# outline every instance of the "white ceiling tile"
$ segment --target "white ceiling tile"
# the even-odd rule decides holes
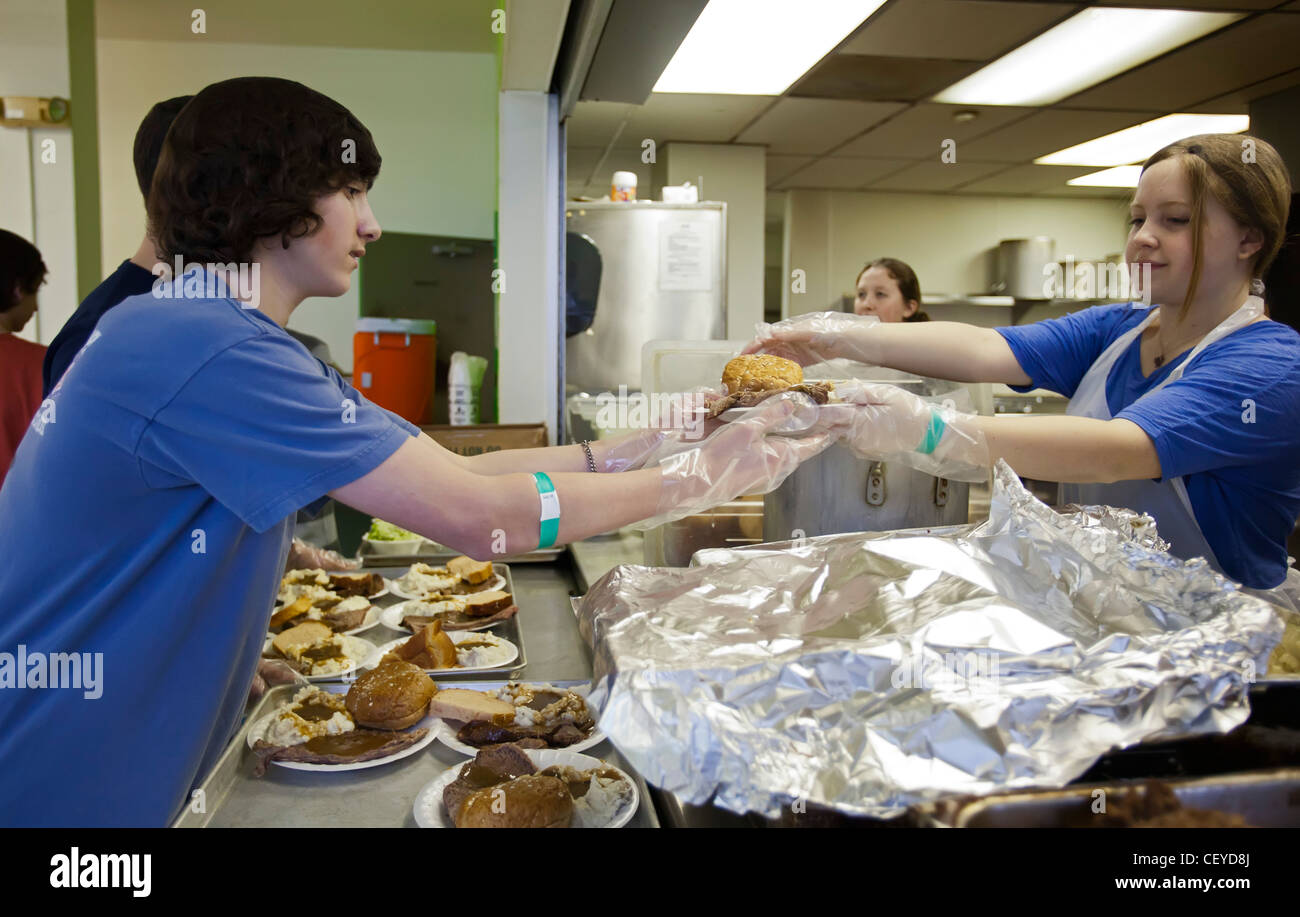
[[[840,52],[866,55],[976,61],[985,61],[998,57],[1071,13],[1077,6],[1066,3],[1013,3],[984,0],[901,0],[873,16],[855,36],[839,48]]]
[[[1038,157],[1133,125],[1159,116],[1159,112],[1114,112],[1051,109],[1041,111],[975,139],[957,143],[957,161],[1027,163]]]
[[[637,106],[621,103],[593,101],[579,101],[565,123],[568,146],[587,147],[606,147],[620,125],[634,113]]]
[[[1246,20],[1064,100],[1062,106],[1099,109],[1158,109],[1164,112],[1183,111],[1189,107],[1294,69],[1300,57],[1300,16],[1274,13]]]
[[[769,186],[774,185],[795,171],[813,162],[816,157],[806,156],[770,155],[766,156],[766,179]]]
[[[1231,10],[1249,11],[1254,10],[1266,10],[1276,5],[1276,0],[1141,0],[1137,3],[1132,0],[1091,0],[1097,6],[1148,7],[1169,9],[1208,10],[1214,11]]]
[[[937,156],[945,139],[954,139],[959,145],[966,140],[1033,113],[1036,109],[1019,107],[968,106],[933,103],[920,103],[896,115],[835,151],[837,155],[848,155],[920,159]],[[964,122],[953,121],[953,115],[965,111],[976,112],[977,118]]]
[[[636,137],[638,142],[644,138],[654,139],[658,145],[673,141],[726,143],[730,141],[750,122],[775,101],[776,97],[762,96],[655,93],[643,105],[636,109],[626,130]]]
[[[869,190],[931,191],[946,191],[1001,169],[1001,165],[994,163],[941,163],[937,159],[932,162],[917,162],[900,171],[870,183]]]
[[[1031,194],[1043,192],[1065,192],[1073,189],[1066,184],[1071,179],[1096,171],[1094,167],[1051,166],[1039,165],[1018,165],[962,185],[959,190],[965,192],[1008,194]]]
[[[819,155],[826,152],[902,108],[901,104],[784,97],[737,137],[738,142],[749,144],[767,144],[771,153]]]
[[[1186,111],[1196,113],[1238,114],[1249,114],[1250,102],[1295,86],[1300,85],[1300,68],[1289,73],[1251,85],[1208,101],[1202,104],[1188,107]]]
[[[860,188],[883,176],[909,166],[909,160],[838,157],[827,157],[818,160],[772,186],[782,190],[794,188],[815,189],[853,189]]]

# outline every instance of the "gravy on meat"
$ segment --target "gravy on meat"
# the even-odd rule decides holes
[[[336,735],[315,736],[305,743],[306,748],[314,753],[344,756],[354,756],[376,749],[392,741],[392,734],[382,734],[350,732]]]

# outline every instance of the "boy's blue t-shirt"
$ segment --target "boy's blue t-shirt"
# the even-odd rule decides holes
[[[43,363],[43,397],[47,397],[89,337],[100,319],[106,312],[129,297],[150,292],[156,279],[154,274],[127,259],[115,271],[88,294],[49,345]]]
[[[1164,478],[1183,477],[1196,520],[1226,574],[1253,588],[1273,588],[1286,577],[1286,541],[1300,515],[1300,335],[1284,324],[1262,320],[1218,340],[1188,362],[1189,351],[1143,378],[1139,336],[1124,350],[1107,376],[1106,395],[1111,415],[1138,424],[1154,442]],[[1088,308],[1059,319],[998,329],[1032,383],[1019,389],[1044,388],[1072,398],[1087,371],[1114,340],[1140,323],[1149,314],[1146,307],[1129,303]],[[1143,398],[1183,362],[1188,363],[1181,378]]]
[[[0,735],[0,823],[8,825],[164,825],[177,814],[192,788],[210,769],[240,723],[286,559],[296,510],[375,469],[419,429],[367,401],[265,315],[228,299],[160,300],[148,294],[130,298],[106,315],[31,424],[0,494],[0,655]],[[44,661],[64,685],[80,676],[83,687],[34,687]],[[77,654],[88,669],[74,674],[70,660],[52,654]],[[15,682],[20,655],[26,659],[26,689]]]

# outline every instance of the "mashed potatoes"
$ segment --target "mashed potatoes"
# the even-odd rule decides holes
[[[336,735],[353,731],[356,727],[352,718],[346,710],[344,697],[308,686],[297,693],[290,704],[283,707],[266,728],[264,740],[274,745],[287,746],[302,744],[317,736]],[[299,715],[298,710],[304,709],[318,717],[323,713],[322,707],[334,711],[330,717],[307,719]]]
[[[442,593],[455,587],[461,581],[445,567],[435,567],[422,563],[415,563],[407,574],[396,580],[401,589],[409,593],[426,595]]]

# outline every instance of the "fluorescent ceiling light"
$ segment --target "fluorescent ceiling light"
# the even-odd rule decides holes
[[[762,95],[780,95],[883,4],[881,0],[710,0],[655,85],[654,92]]]
[[[1249,129],[1249,115],[1171,114],[1082,143],[1035,159],[1035,164],[1052,165],[1115,166],[1143,161],[1167,144],[1193,135],[1209,133],[1237,133]]]
[[[1242,18],[1242,14],[1193,12],[1178,10],[1095,7],[1079,13],[936,95],[933,100],[940,103],[991,105],[1044,105],[1056,102]]]
[[[1066,184],[1077,186],[1137,188],[1142,167],[1138,165],[1123,165],[1084,175],[1070,180]]]

